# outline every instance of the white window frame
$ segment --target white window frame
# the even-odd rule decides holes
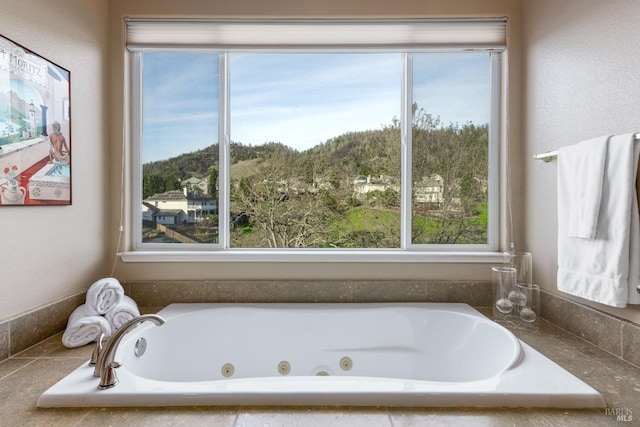
[[[250,21],[171,20],[136,19],[128,21],[127,47],[130,55],[131,101],[130,127],[131,143],[130,233],[132,251],[119,253],[124,262],[420,262],[445,262],[486,263],[501,260],[503,255],[499,250],[500,230],[506,228],[500,216],[500,192],[507,188],[500,183],[500,150],[503,123],[501,119],[503,100],[501,89],[505,78],[501,59],[506,49],[505,18],[485,20],[408,20]],[[403,64],[401,139],[401,243],[399,248],[382,249],[230,248],[230,232],[227,219],[230,213],[230,132],[228,70],[230,52],[258,52],[283,50],[302,52],[402,52]],[[490,51],[490,96],[491,110],[489,128],[489,217],[486,244],[434,245],[411,243],[411,197],[412,191],[411,132],[412,84],[412,54],[427,52],[462,52],[471,50]],[[154,244],[141,242],[142,214],[140,207],[142,203],[142,53],[154,51],[202,51],[218,53],[220,58],[219,183],[219,244]],[[295,32],[298,45],[290,46],[291,31]],[[327,41],[322,36],[337,34],[336,27],[340,36]],[[429,38],[429,42],[414,42],[422,36]],[[220,28],[228,30],[230,35],[221,36]],[[354,33],[359,35],[357,40],[348,40]],[[407,28],[417,31],[406,36]],[[300,39],[299,34],[307,34],[307,39]],[[172,40],[182,40],[178,47]],[[439,29],[434,37],[433,28]],[[301,31],[301,25],[308,31]]]

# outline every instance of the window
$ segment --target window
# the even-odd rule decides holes
[[[498,210],[497,154],[500,93],[500,57],[504,47],[504,20],[340,21],[185,21],[128,20],[128,48],[132,52],[134,177],[132,190],[134,250],[203,251],[241,256],[245,253],[344,254],[366,257],[382,252],[408,255],[429,252],[488,252],[497,250]]]

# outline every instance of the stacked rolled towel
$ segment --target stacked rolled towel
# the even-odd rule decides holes
[[[104,315],[116,307],[122,300],[124,296],[124,291],[118,280],[114,278],[104,278],[94,283],[87,292],[86,298],[86,302],[93,314]]]
[[[117,330],[126,323],[136,317],[140,316],[139,310],[134,300],[125,295],[120,303],[104,315],[106,319],[114,330]]]
[[[130,320],[141,315],[135,301],[124,294],[124,290],[116,278],[104,278],[94,283],[87,292],[85,303],[76,308],[70,317],[62,339],[63,344],[69,348],[73,348],[83,346],[97,340],[102,332],[107,339],[114,332]]]
[[[103,316],[91,314],[91,312],[86,304],[82,304],[75,309],[70,316],[67,327],[62,338],[63,345],[68,348],[80,347],[97,340],[101,333],[105,333],[105,338],[112,335],[112,329],[110,324]]]

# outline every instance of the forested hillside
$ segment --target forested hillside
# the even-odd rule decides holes
[[[400,126],[396,119],[380,129],[361,132],[352,132],[337,136],[306,151],[300,152],[276,142],[255,146],[235,142],[231,144],[231,209],[233,219],[243,219],[235,224],[231,244],[240,247],[398,247],[400,232],[399,216],[400,196]],[[488,162],[488,129],[486,125],[452,124],[445,126],[424,111],[415,109],[413,120],[412,180],[415,194],[423,183],[436,179],[441,186],[438,203],[421,203],[414,197],[412,230],[414,243],[486,243],[486,213]],[[200,178],[209,177],[211,195],[215,196],[218,168],[218,145],[164,161],[145,164],[143,168],[143,197],[180,187],[180,180],[194,176]]]

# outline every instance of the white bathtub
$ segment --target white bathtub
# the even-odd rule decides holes
[[[516,338],[511,332],[488,319],[466,304],[432,303],[399,303],[395,304],[172,304],[158,313],[167,320],[161,327],[145,322],[126,335],[115,357],[122,365],[117,371],[121,383],[109,390],[100,390],[92,369],[86,362],[39,397],[38,407],[228,405],[344,405],[445,407],[605,407],[605,401],[599,393]],[[147,342],[144,354],[136,357],[135,344],[141,337]]]

